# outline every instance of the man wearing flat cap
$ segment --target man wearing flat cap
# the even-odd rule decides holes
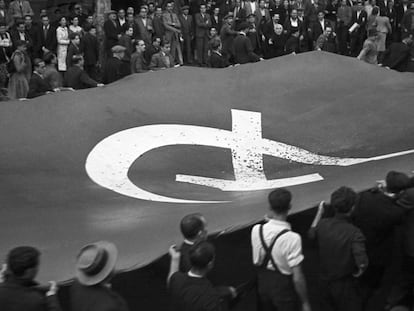
[[[103,76],[103,83],[108,84],[116,81],[128,75],[127,64],[122,61],[125,55],[126,48],[120,45],[116,45],[111,48],[112,57],[108,58],[105,65]]]
[[[107,12],[108,20],[104,23],[105,41],[105,48],[109,56],[110,54],[111,56],[111,48],[116,45],[117,45],[121,36],[122,30],[122,29],[117,18],[117,12],[113,10],[111,10]]]
[[[354,210],[352,216],[353,222],[362,232],[366,239],[367,254],[370,262],[367,270],[361,278],[362,285],[365,290],[365,301],[369,299],[373,292],[381,287],[383,277],[392,260],[393,243],[394,233],[397,226],[401,224],[404,214],[404,210],[396,203],[399,193],[407,188],[410,184],[410,180],[408,176],[401,172],[391,171],[386,175],[385,186],[381,183],[376,187],[367,191],[360,193]]]
[[[116,246],[112,243],[104,241],[100,241],[95,243],[84,246],[81,250],[77,258],[75,281],[71,288],[71,310],[76,311],[88,310],[89,311],[128,311],[128,307],[126,301],[118,294],[110,289],[110,282],[114,272],[118,254]]]

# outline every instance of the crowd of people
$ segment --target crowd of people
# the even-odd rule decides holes
[[[414,48],[412,43],[414,31],[414,3],[407,0],[320,0],[231,0],[209,1],[166,0],[162,1],[142,0],[137,10],[132,7],[106,12],[106,20],[103,26],[97,25],[95,12],[84,13],[80,3],[75,3],[68,14],[63,14],[59,11],[50,13],[45,9],[41,10],[40,17],[36,18],[29,1],[13,0],[6,9],[5,0],[0,0],[0,88],[4,97],[12,99],[31,98],[52,92],[102,86],[120,79],[126,75],[186,65],[219,68],[277,57],[288,54],[319,50],[355,57],[364,61],[400,71],[414,71]],[[102,28],[102,40],[97,31]]]
[[[251,232],[252,263],[256,268],[256,277],[238,286],[214,286],[208,278],[209,272],[214,269],[216,253],[213,241],[208,241],[207,221],[201,213],[188,214],[181,220],[180,227],[184,240],[180,246],[172,245],[169,250],[171,259],[167,282],[171,311],[218,311],[227,310],[230,303],[245,291],[254,289],[257,293],[257,310],[298,311],[364,311],[373,296],[383,285],[385,275],[397,257],[402,257],[402,264],[389,292],[383,310],[411,311],[414,305],[414,178],[400,172],[390,171],[385,180],[373,188],[359,193],[348,187],[341,187],[332,193],[329,204],[321,201],[306,238],[293,231],[287,217],[291,207],[292,194],[285,188],[276,189],[268,195],[269,209],[264,221],[253,226]],[[69,311],[124,311],[129,309],[123,297],[111,289],[111,280],[114,275],[118,252],[114,243],[103,241],[87,245],[81,249],[77,257],[75,280],[71,286]],[[0,305],[2,309],[20,311],[60,310],[56,282],[50,282],[50,286],[42,287],[34,280],[39,269],[39,250],[29,246],[21,246],[11,250],[0,274]],[[303,237],[314,241],[319,254],[320,300],[318,306],[310,306],[305,275],[302,268],[305,257],[302,248]],[[402,245],[399,256],[393,255],[395,242]]]

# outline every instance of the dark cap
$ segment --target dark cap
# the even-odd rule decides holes
[[[255,14],[251,13],[248,15],[247,14],[247,18],[249,18],[253,16],[254,18],[255,16]]]
[[[189,6],[187,5],[185,5],[181,7],[182,12],[184,10],[189,10]]]
[[[226,15],[225,15],[224,19],[227,19],[231,17],[231,18],[235,16],[234,15],[232,12],[230,12]]]
[[[408,188],[410,185],[410,178],[404,173],[393,171],[391,171],[387,174],[386,179],[386,186],[388,191],[394,193],[398,193],[403,190]]]

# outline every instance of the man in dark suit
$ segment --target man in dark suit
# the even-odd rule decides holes
[[[206,12],[206,5],[201,3],[200,8],[200,13],[195,14],[195,31],[196,43],[197,59],[197,63],[201,66],[206,66],[208,55],[208,43],[209,39],[208,34],[211,27],[211,20],[210,16]]]
[[[0,305],[2,310],[6,310],[25,311],[29,310],[38,311],[57,311],[61,310],[59,304],[56,294],[57,292],[57,287],[55,282],[51,282],[49,290],[43,291],[35,280],[39,267],[39,262],[40,252],[35,248],[27,246],[23,246],[12,249],[7,256],[7,269],[4,282],[0,284]]]
[[[325,19],[325,15],[323,11],[319,11],[317,16],[317,20],[313,23],[311,32],[312,34],[312,38],[314,46],[315,47],[316,46],[316,42],[320,36],[324,33],[327,27],[331,27],[332,28],[331,22],[327,19]]]
[[[254,53],[252,45],[250,39],[246,36],[249,29],[249,26],[247,22],[244,22],[239,25],[240,29],[240,33],[234,40],[234,44],[235,62],[241,64],[260,61],[262,59],[258,55]]]
[[[153,70],[157,70],[170,68],[174,67],[174,60],[170,53],[171,47],[170,43],[165,41],[161,44],[161,48],[160,52],[156,53],[157,54],[152,55],[151,62],[149,66],[149,69]]]
[[[153,30],[152,21],[147,15],[147,11],[146,7],[141,7],[140,10],[139,15],[136,19],[136,23],[138,27],[139,34],[139,38],[145,42],[148,46],[151,43]]]
[[[353,7],[355,8],[352,13],[352,20],[350,24],[351,25],[350,30],[350,50],[351,56],[356,57],[361,50],[365,39],[366,34],[367,14],[363,7],[361,0],[358,0],[357,5]]]
[[[130,70],[129,66],[127,71],[125,65],[122,60],[124,57],[126,48],[122,46],[116,45],[111,48],[112,55],[106,62],[103,74],[103,78],[102,82],[105,84],[111,83],[121,79],[127,75]]]
[[[248,28],[247,36],[250,40],[252,44],[253,51],[258,55],[262,55],[261,46],[261,40],[259,37],[259,33],[255,23],[255,14],[252,13],[248,15],[247,21],[249,25],[249,30]]]
[[[18,41],[22,41],[26,42],[27,47],[27,51],[31,57],[32,55],[32,41],[30,36],[26,30],[25,25],[25,21],[23,20],[18,20],[16,24],[16,28],[15,29],[11,31],[11,37],[13,44],[15,48]]]
[[[40,48],[42,53],[45,54],[49,52],[56,54],[57,45],[56,28],[50,25],[50,21],[48,16],[45,15],[41,17],[41,19],[42,24],[40,34]]]
[[[41,45],[40,47],[41,41],[41,34],[40,29],[37,25],[33,23],[32,16],[28,15],[26,15],[24,21],[25,19],[25,25],[26,31],[29,35],[32,43],[32,57],[35,58],[39,58],[43,56],[43,54],[41,51]]]
[[[234,29],[238,30],[239,28],[239,24],[244,21],[245,21],[246,17],[247,16],[246,11],[241,5],[241,0],[235,0],[234,4],[233,5],[230,10],[231,13],[233,13],[234,23]]]
[[[111,55],[111,48],[118,44],[118,42],[121,36],[122,30],[119,24],[117,18],[117,12],[112,10],[108,12],[108,20],[104,23],[105,41],[105,48],[108,54]]]
[[[413,40],[411,36],[410,36],[403,39],[402,42],[395,42],[391,44],[389,48],[385,51],[382,66],[402,72],[406,71],[408,63],[410,60],[410,47],[412,44]]]
[[[97,31],[95,26],[91,25],[87,25],[84,30],[85,30],[86,34],[82,37],[81,42],[83,47],[84,59],[84,68],[87,73],[92,79],[96,80],[98,79],[99,45],[96,35]]]
[[[162,9],[161,7],[156,7],[153,19],[153,31],[154,29],[153,35],[154,37],[163,38],[165,34],[165,29],[162,14],[163,14]]]
[[[193,28],[193,23],[192,16],[189,15],[189,7],[190,6],[186,5],[181,8],[182,14],[179,15],[180,25],[181,23],[181,29],[183,40],[183,53],[184,63],[187,64],[192,64],[193,60],[192,49],[192,41],[194,36],[193,32],[194,26]]]
[[[44,61],[38,58],[37,57],[34,61],[34,69],[33,73],[29,82],[29,89],[27,97],[29,98],[33,98],[41,96],[53,91],[51,87],[47,81],[43,78],[43,74],[45,70],[46,66]]]
[[[219,39],[212,39],[214,40],[210,43],[211,47],[211,53],[208,61],[209,67],[214,68],[224,68],[230,65],[229,64],[229,63],[221,53],[220,51],[221,49],[221,43]]]
[[[64,81],[63,85],[66,87],[70,87],[76,90],[79,89],[93,88],[94,87],[103,86],[103,84],[100,84],[90,77],[83,69],[84,61],[83,57],[80,55],[76,55],[78,56],[73,56],[72,61],[72,66],[68,68],[67,72],[65,74]]]
[[[218,32],[221,30],[222,24],[222,17],[220,13],[220,9],[219,7],[215,7],[211,16],[211,27],[214,27]]]

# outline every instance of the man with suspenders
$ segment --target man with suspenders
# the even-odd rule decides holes
[[[291,206],[292,195],[288,190],[281,188],[275,190],[269,194],[268,200],[270,205],[269,221],[263,225],[259,224],[254,226],[251,233],[251,239],[254,265],[258,267],[257,282],[258,280],[258,298],[260,311],[309,311],[311,310],[307,295],[306,282],[302,271],[301,264],[303,260],[301,237],[296,233],[291,231],[290,225],[287,221],[287,216]]]

